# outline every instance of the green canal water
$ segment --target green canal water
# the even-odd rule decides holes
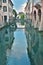
[[[12,47],[9,53],[8,54],[7,61],[7,65],[30,65],[30,60],[27,53],[27,42],[26,38],[25,33],[22,29],[17,29],[14,33],[14,37],[15,37]]]
[[[27,22],[26,25],[25,30],[21,29],[15,29],[17,30],[12,29],[12,26],[9,26],[8,28],[8,26],[4,28],[1,30],[0,31],[0,65],[43,65],[43,32],[42,31],[38,31],[38,29],[34,29],[31,25],[31,23]]]

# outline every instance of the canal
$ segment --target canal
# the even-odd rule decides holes
[[[7,65],[31,65],[30,60],[28,56],[27,49],[27,42],[25,34],[25,31],[22,29],[17,29],[14,33],[14,37],[15,37],[11,50],[8,50],[7,55]]]

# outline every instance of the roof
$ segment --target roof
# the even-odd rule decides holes
[[[25,7],[25,11],[26,10],[28,6],[28,1]]]
[[[10,0],[9,1],[10,1],[12,5],[13,7],[13,2]]]

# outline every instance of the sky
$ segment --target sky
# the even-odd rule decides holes
[[[13,4],[14,4],[14,8],[15,8],[17,12],[22,11],[24,11],[24,8],[26,5],[27,0],[12,0]]]

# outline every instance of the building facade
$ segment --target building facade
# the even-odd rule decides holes
[[[43,31],[43,0],[30,0],[26,2],[28,3],[27,4],[25,8],[26,17],[29,19],[29,17],[32,21],[32,26],[33,24],[34,28],[38,28],[39,31]]]
[[[27,19],[29,19],[30,11],[30,3],[28,1],[25,8],[25,14]]]
[[[28,45],[28,49],[26,50],[28,50],[28,54],[29,54],[32,65],[43,65],[43,0],[29,0],[32,2],[29,4],[33,7],[31,8],[30,9],[32,13],[32,21],[31,19],[26,21],[26,36]],[[31,5],[31,4],[32,4],[33,5]],[[33,24],[33,25],[32,26],[32,24]]]
[[[32,20],[34,21],[32,21],[34,28],[38,28],[39,30],[41,19],[41,6],[42,8],[41,3],[42,5],[41,0],[36,0],[38,1],[34,1],[33,10],[32,14],[33,12],[33,16]]]
[[[43,31],[43,0],[41,0],[41,4],[40,15],[40,20],[41,18],[39,30]]]
[[[27,3],[26,7],[25,8],[25,12],[28,19],[32,19],[32,1],[34,0],[28,0]]]
[[[11,0],[0,0],[0,25],[2,25],[6,23],[7,21],[8,23],[10,19],[11,20],[13,16],[13,4]]]
[[[32,23],[34,27],[34,28],[38,28],[39,31],[43,31],[43,0],[31,0],[33,1],[29,0],[31,1],[30,6],[31,4],[30,9],[31,14],[32,13],[31,17],[32,15]]]

